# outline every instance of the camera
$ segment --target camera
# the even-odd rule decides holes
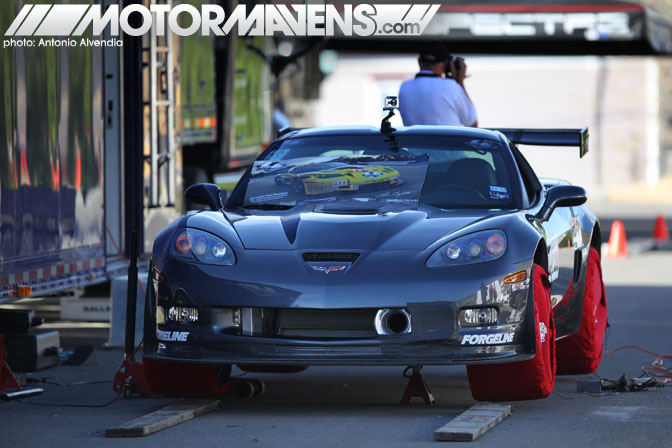
[[[384,101],[384,105],[383,110],[388,111],[392,111],[398,109],[399,107],[398,102],[399,104],[398,97],[396,96],[386,96],[385,100]]]
[[[459,58],[455,56],[449,55],[448,59],[449,63],[446,67],[446,69],[445,73],[446,77],[457,78],[458,72],[460,71],[461,67],[459,63]],[[455,68],[455,72],[454,74],[451,70],[451,63]]]

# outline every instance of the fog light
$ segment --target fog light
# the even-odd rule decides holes
[[[170,307],[166,316],[167,320],[170,321],[182,323],[193,323],[198,321],[198,311],[196,308],[178,307]]]
[[[160,306],[156,306],[156,318],[157,324],[165,324],[166,318],[165,320],[165,315],[164,308]]]
[[[498,312],[496,308],[490,307],[486,308],[468,308],[460,310],[460,325],[465,326],[471,326],[494,325],[498,323]]]
[[[220,308],[212,310],[212,321],[214,326],[223,327],[239,327],[241,322],[241,313],[239,308]]]

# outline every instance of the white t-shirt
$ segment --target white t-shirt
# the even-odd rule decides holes
[[[477,120],[476,110],[463,89],[455,80],[436,76],[420,76],[413,79],[406,81],[401,85],[399,93],[399,108],[404,126],[419,125],[429,125],[472,126]],[[420,74],[432,74],[432,72],[422,70]]]

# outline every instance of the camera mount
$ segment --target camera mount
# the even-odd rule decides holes
[[[395,115],[394,111],[398,109],[399,99],[395,96],[386,96],[384,103],[383,111],[388,111],[387,116],[382,120],[381,125],[381,133],[388,134],[396,130],[391,125],[389,119]]]

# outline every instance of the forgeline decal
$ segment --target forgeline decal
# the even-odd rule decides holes
[[[157,329],[156,334],[158,340],[172,342],[186,342],[189,335],[189,332],[166,331],[158,330]]]
[[[508,333],[489,334],[473,335],[464,335],[461,344],[464,345],[479,345],[494,344],[498,344],[513,343],[514,335],[513,331]]]

